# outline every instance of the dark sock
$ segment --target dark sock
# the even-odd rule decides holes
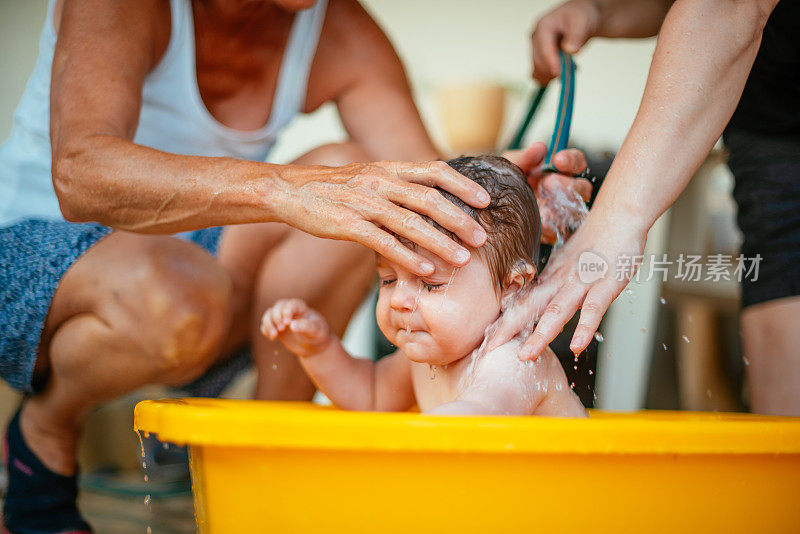
[[[28,447],[22,435],[20,427],[20,408],[7,427],[5,444],[7,477],[8,481],[3,510],[3,525],[11,534],[91,534],[91,528],[78,511],[76,501],[78,492],[77,483],[77,476],[68,477],[55,473],[47,468]]]

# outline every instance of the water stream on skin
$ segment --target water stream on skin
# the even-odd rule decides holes
[[[454,267],[451,273],[451,275],[445,288],[441,298],[439,306],[437,310],[437,316],[441,311],[447,298],[447,294],[459,269],[458,267]]]
[[[406,322],[406,334],[410,334],[410,330],[411,320],[413,316],[416,311],[421,297],[421,293],[423,288],[423,284],[424,283],[420,282],[418,291],[415,297],[414,303],[412,307],[411,313],[410,313]]]

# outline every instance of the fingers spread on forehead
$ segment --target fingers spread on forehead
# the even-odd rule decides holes
[[[446,163],[442,161],[433,161],[422,164],[413,164],[399,163],[397,169],[398,175],[411,182],[432,187],[439,187],[453,194],[475,208],[484,208],[490,203],[490,196],[481,186],[453,169]]]
[[[481,246],[485,242],[486,233],[477,221],[473,219],[457,206],[448,200],[436,189],[416,184],[396,185],[396,189],[387,192],[387,198],[396,204],[400,204],[419,214],[425,215],[435,220],[441,226],[454,233],[463,241],[473,247]],[[428,223],[423,223],[431,228]]]
[[[430,251],[453,265],[462,266],[469,261],[470,254],[468,250],[439,231],[423,219],[419,214],[401,207],[396,206],[390,211],[386,211],[378,215],[375,222],[397,235],[405,238]]]
[[[570,176],[578,174],[584,171],[587,167],[585,156],[580,150],[574,149],[567,149],[560,151],[553,156],[553,164],[556,169]]]
[[[394,236],[372,223],[364,222],[356,224],[354,240],[370,248],[386,259],[420,276],[431,275],[436,268],[430,261],[406,247]]]

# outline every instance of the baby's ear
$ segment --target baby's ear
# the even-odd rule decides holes
[[[521,260],[515,264],[506,277],[503,284],[503,292],[501,300],[504,305],[506,300],[512,296],[518,291],[535,279],[537,275],[537,269],[531,263]]]

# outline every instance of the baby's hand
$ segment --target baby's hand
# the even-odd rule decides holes
[[[277,338],[292,352],[302,357],[308,357],[319,353],[328,346],[332,338],[327,322],[321,314],[307,306],[305,302],[299,299],[284,299],[278,301],[263,314],[261,325],[261,333],[273,340]]]

